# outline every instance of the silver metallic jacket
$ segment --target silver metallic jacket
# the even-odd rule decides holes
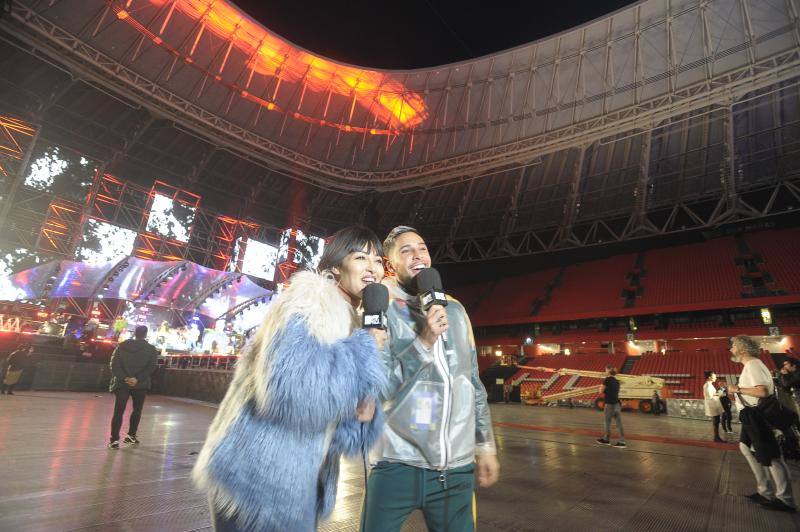
[[[425,321],[417,299],[403,290],[393,278],[385,281],[391,296],[388,312],[388,339],[383,354],[389,373],[389,390],[384,400],[386,423],[381,440],[372,453],[372,462],[388,461],[437,470],[451,469],[473,463],[476,454],[495,454],[496,450],[490,413],[485,390],[479,378],[475,344],[470,321],[462,305],[454,299],[448,297],[449,304],[446,308],[449,324],[445,339],[440,338],[429,351],[417,338]]]

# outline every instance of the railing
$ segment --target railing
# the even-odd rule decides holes
[[[159,366],[170,369],[208,369],[226,371],[231,371],[235,368],[239,358],[238,355],[214,355],[178,354],[168,356],[159,359]]]

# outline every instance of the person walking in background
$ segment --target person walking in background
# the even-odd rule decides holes
[[[6,368],[3,380],[0,386],[0,394],[14,395],[13,390],[19,381],[30,356],[33,352],[33,347],[28,344],[20,344],[6,359],[4,363]]]
[[[797,365],[798,361],[793,358],[789,357],[784,360],[778,376],[781,385],[785,391],[791,394],[794,401],[794,408],[796,413],[800,414],[800,371],[797,370]]]
[[[112,376],[109,388],[116,396],[111,426],[109,449],[119,449],[120,430],[128,399],[132,398],[133,408],[130,416],[128,433],[123,442],[130,444],[138,444],[137,431],[146,395],[151,386],[151,376],[157,365],[158,350],[146,341],[148,330],[147,326],[137,326],[134,335],[134,339],[127,340],[118,345],[112,355],[110,364]]]
[[[653,392],[652,400],[653,408],[653,415],[658,416],[662,414],[664,409],[664,405],[662,400],[657,390]]]
[[[759,357],[759,344],[749,337],[741,335],[731,338],[731,361],[744,365],[737,385],[730,385],[729,390],[735,394],[742,424],[739,447],[754,475],[757,483],[757,492],[744,496],[751,501],[771,509],[793,513],[796,512],[796,505],[792,491],[792,483],[788,468],[775,437],[772,427],[767,424],[757,406],[759,398],[766,398],[775,393],[775,386],[769,370]]]
[[[733,434],[732,423],[732,405],[726,381],[720,381],[720,386],[719,390],[720,402],[723,408],[723,412],[721,417],[722,429],[728,434]]]
[[[503,399],[506,404],[509,404],[512,391],[513,391],[513,387],[510,382],[506,381],[503,385]]]
[[[705,381],[703,388],[705,415],[712,418],[713,426],[713,442],[724,443],[726,442],[720,437],[719,432],[720,422],[724,409],[720,401],[720,395],[714,385],[717,378],[716,374],[712,371],[704,371]]]
[[[615,422],[621,438],[612,446],[618,448],[626,448],[626,444],[624,434],[624,430],[621,418],[621,404],[619,400],[619,395],[620,383],[615,377],[617,370],[612,366],[607,366],[605,371],[606,375],[602,385],[601,391],[604,395],[604,436],[596,440],[599,444],[606,445],[610,445],[611,427],[612,418]]]

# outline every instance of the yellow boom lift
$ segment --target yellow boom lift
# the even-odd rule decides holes
[[[653,408],[652,397],[654,392],[658,391],[662,397],[665,383],[662,378],[645,375],[630,375],[617,373],[615,377],[620,383],[619,397],[624,405],[633,408],[637,408],[644,413],[651,413]],[[601,392],[602,384],[583,387],[550,394],[544,394],[539,398],[529,400],[527,404],[538,404],[595,394]],[[568,375],[575,375],[583,377],[602,379],[606,377],[605,372],[564,368],[558,369],[543,367],[519,366],[520,369],[524,369],[558,374],[563,376]],[[602,410],[604,406],[603,397],[595,399],[595,407]]]

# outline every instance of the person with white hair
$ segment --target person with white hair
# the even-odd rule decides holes
[[[757,482],[757,492],[746,496],[750,500],[768,508],[792,513],[796,512],[796,504],[793,497],[790,474],[771,427],[765,421],[757,408],[759,398],[766,398],[775,393],[775,387],[769,370],[759,357],[760,347],[754,340],[747,336],[742,335],[731,338],[731,361],[744,365],[737,385],[730,385],[730,391],[735,394],[742,427],[739,448],[752,470]]]

